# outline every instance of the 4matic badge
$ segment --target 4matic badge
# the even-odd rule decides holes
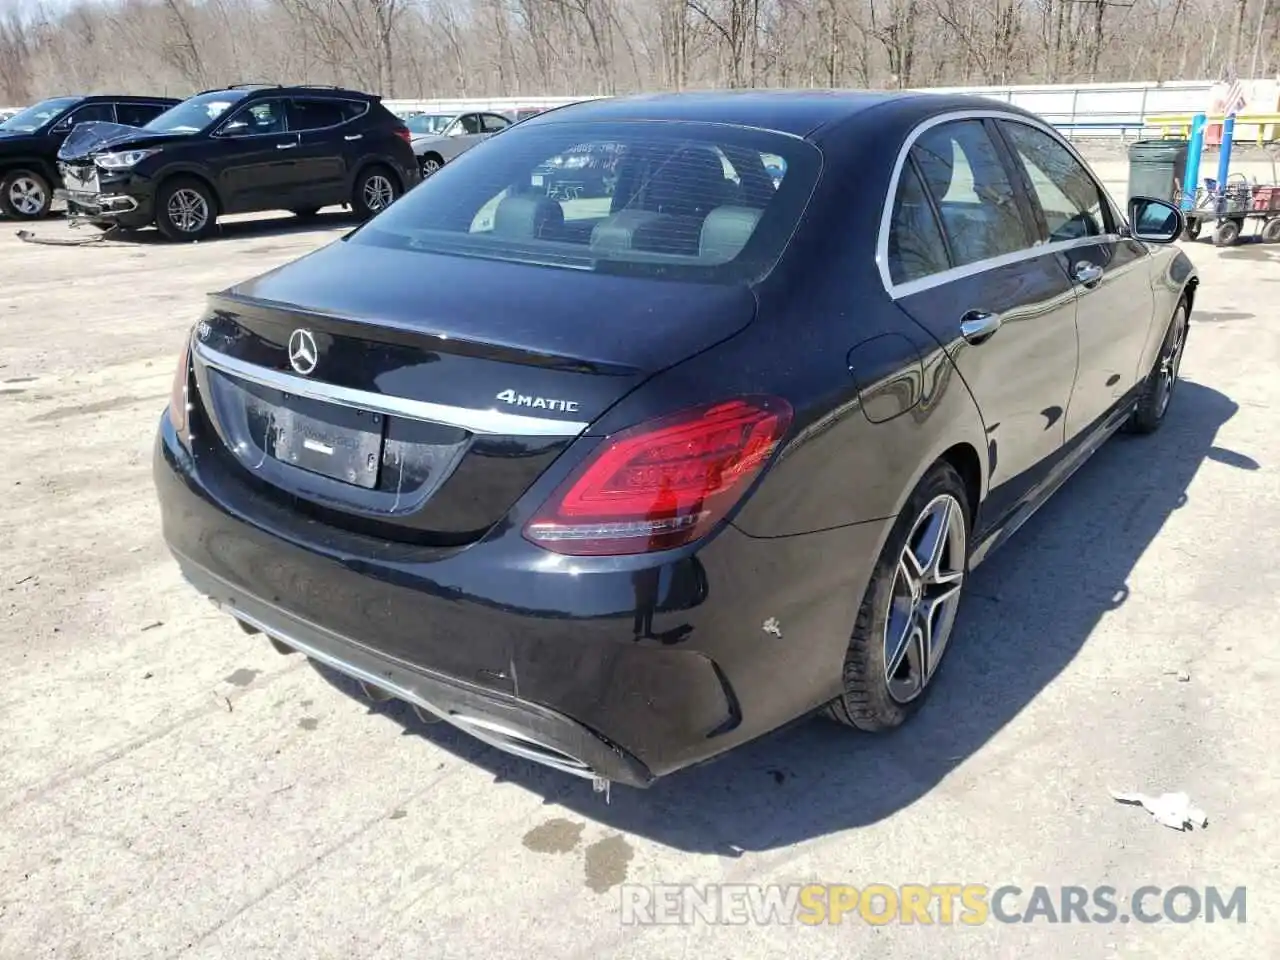
[[[579,403],[576,401],[521,395],[510,388],[497,394],[496,400],[515,406],[566,412],[576,412],[579,408]]]

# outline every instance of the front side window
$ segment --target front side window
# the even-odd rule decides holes
[[[1110,232],[1109,213],[1101,189],[1081,163],[1060,143],[1048,134],[1029,125],[1012,121],[1001,121],[1002,129],[1023,166],[1032,191],[1039,202],[1046,222],[1047,235],[1041,239],[1053,242],[1103,235]]]
[[[779,258],[802,217],[821,167],[821,155],[812,144],[776,134],[713,124],[621,122],[518,125],[468,153],[466,163],[448,165],[353,234],[347,242],[429,253],[531,264],[546,267],[706,282],[744,282],[763,276]],[[774,186],[780,160],[786,173]]]
[[[495,133],[505,129],[510,123],[507,119],[498,116],[485,114],[482,118],[482,123],[484,132],[489,133]]]
[[[927,130],[918,137],[910,152],[928,191],[937,206],[955,266],[962,266],[1028,249],[1034,244],[1018,202],[1017,194],[995,144],[982,120],[960,120],[940,124]]]
[[[947,270],[951,266],[945,240],[924,187],[912,162],[903,166],[891,220],[888,241],[888,267],[892,284],[903,284]]]
[[[263,100],[254,102],[233,116],[222,129],[223,133],[238,136],[277,134],[286,132],[286,102],[281,100]]]
[[[91,122],[114,122],[116,118],[113,104],[104,102],[85,105],[75,110],[66,118],[58,123],[58,127],[68,129],[77,124]]]
[[[145,129],[163,133],[198,133],[211,127],[231,108],[246,95],[241,91],[219,91],[190,98],[160,114],[145,125]]]

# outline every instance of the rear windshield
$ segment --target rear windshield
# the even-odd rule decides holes
[[[349,242],[413,251],[544,265],[550,267],[710,282],[740,282],[758,279],[776,263],[803,213],[820,169],[820,153],[809,143],[784,135],[723,125],[664,122],[567,123],[518,125],[472,149],[417,187],[349,238]]]

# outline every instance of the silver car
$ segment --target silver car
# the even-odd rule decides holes
[[[426,114],[413,117],[407,121],[412,137],[411,143],[424,177],[432,175],[444,165],[488,137],[505,129],[512,124],[509,118],[493,112],[469,112],[449,118]]]

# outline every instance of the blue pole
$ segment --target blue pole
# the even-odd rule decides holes
[[[1229,171],[1235,116],[1233,114],[1226,117],[1224,121],[1218,168],[1219,213],[1225,212],[1225,193]]]
[[[1199,185],[1199,175],[1203,151],[1204,129],[1206,125],[1206,115],[1199,112],[1193,119],[1183,180],[1182,201],[1181,207],[1185,211],[1193,209]]]

